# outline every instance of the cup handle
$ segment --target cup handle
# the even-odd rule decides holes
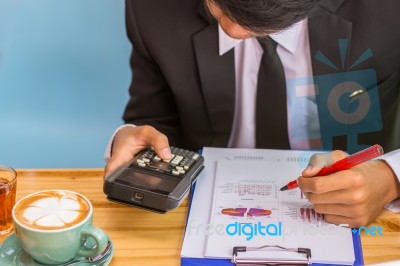
[[[78,255],[84,257],[91,257],[99,255],[106,247],[107,246],[108,238],[104,231],[96,227],[89,225],[87,225],[82,229],[81,234],[82,238],[86,240],[88,239],[86,238],[92,238],[96,243],[97,244],[92,247],[88,247],[84,245],[83,244],[80,250],[78,250]],[[84,244],[86,241],[82,243]]]

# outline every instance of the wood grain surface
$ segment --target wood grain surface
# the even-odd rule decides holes
[[[114,266],[135,265],[180,265],[180,254],[184,233],[184,228],[189,203],[186,199],[179,208],[166,214],[158,214],[111,202],[107,200],[103,191],[103,169],[72,169],[34,170],[18,170],[17,200],[24,196],[37,191],[51,189],[65,189],[78,192],[89,198],[94,207],[94,224],[104,230],[111,238],[115,246],[115,253],[110,265]],[[400,259],[400,215],[384,210],[373,225],[380,225],[383,229],[383,236],[368,236],[362,235],[362,243],[365,263],[367,264],[391,260]],[[0,240],[2,243],[7,236],[2,236]]]

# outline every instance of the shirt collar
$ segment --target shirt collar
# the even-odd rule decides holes
[[[307,20],[302,20],[291,27],[282,31],[269,35],[277,44],[281,46],[291,53],[294,53],[297,47],[298,42],[300,35],[302,31],[307,25]],[[226,34],[223,30],[220,25],[218,25],[219,35],[219,55],[223,55],[230,50],[243,41],[242,39],[236,39],[232,38]]]

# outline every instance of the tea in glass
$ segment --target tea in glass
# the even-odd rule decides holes
[[[17,181],[16,183],[17,176],[16,172],[12,167],[0,165],[0,235],[5,235],[12,231],[13,227],[12,216],[12,210],[15,203],[16,195],[16,189]]]

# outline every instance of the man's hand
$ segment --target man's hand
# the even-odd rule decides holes
[[[172,155],[170,149],[167,137],[151,126],[138,126],[136,127],[126,127],[121,129],[116,135],[113,142],[111,154],[111,157],[108,161],[105,167],[105,176],[107,176],[121,166],[131,161],[138,152],[148,147],[152,146],[158,155],[163,159],[170,159]]]
[[[376,160],[365,162],[350,169],[341,171],[327,176],[314,176],[320,171],[322,167],[328,166],[337,161],[347,156],[345,152],[339,151],[335,151],[330,153],[313,155],[310,160],[309,166],[304,170],[298,180],[299,187],[314,206],[315,211],[324,215],[326,221],[336,224],[349,224],[350,227],[357,227],[366,225],[373,221],[380,213],[385,205],[400,196],[400,184],[391,167],[381,160]]]

